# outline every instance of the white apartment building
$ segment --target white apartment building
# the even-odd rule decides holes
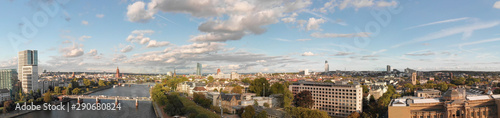
[[[338,117],[346,117],[353,112],[358,112],[358,113],[362,112],[362,87],[359,85],[351,85],[343,84],[345,85],[331,83],[311,82],[304,81],[300,81],[289,85],[289,90],[295,95],[302,91],[310,91],[313,97],[314,103],[312,109],[316,109],[324,111],[328,113],[328,115]]]

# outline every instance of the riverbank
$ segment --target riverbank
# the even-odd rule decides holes
[[[38,110],[30,110],[28,111],[17,111],[17,113],[13,113],[14,111],[4,114],[0,115],[2,118],[10,118],[23,115],[26,114],[37,111]]]

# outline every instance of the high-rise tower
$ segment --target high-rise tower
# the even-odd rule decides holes
[[[119,68],[117,66],[116,74],[116,78],[120,78],[121,76],[120,75]]]
[[[38,85],[38,61],[37,50],[23,50],[25,51],[20,51],[18,54],[18,78],[21,82],[22,91],[26,93],[27,93],[31,90],[35,91],[35,90],[39,89],[37,85]]]
[[[199,63],[197,63],[196,74],[197,75],[201,76],[202,75],[202,71],[201,68],[202,70],[202,65]]]
[[[325,60],[325,73],[329,72],[329,65],[327,60]]]

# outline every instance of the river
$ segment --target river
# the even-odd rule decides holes
[[[16,117],[17,118],[155,118],[156,116],[151,101],[139,101],[139,105],[136,109],[135,105],[135,101],[119,101],[122,110],[93,111],[80,111],[70,110],[69,112],[65,111],[37,111]],[[147,84],[142,84],[140,85],[131,85],[131,87],[126,86],[124,87],[120,87],[112,88],[100,91],[90,94],[91,95],[121,96],[134,97],[150,97],[149,89]],[[95,103],[95,99],[86,99],[82,101],[85,103]],[[114,100],[99,100],[103,103],[114,103]],[[76,104],[77,100],[71,100],[69,105]]]

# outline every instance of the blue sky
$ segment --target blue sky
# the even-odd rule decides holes
[[[500,70],[499,52],[500,36],[500,2],[491,0],[471,1],[457,1],[453,0],[431,1],[361,0],[277,0],[273,1],[261,0],[186,0],[182,1],[172,0],[131,1],[123,0],[95,1],[67,0],[43,1],[35,0],[0,1],[0,13],[3,17],[0,21],[0,68],[17,68],[17,51],[29,49],[39,50],[40,69],[51,71],[113,71],[119,65],[121,72],[165,73],[175,68],[182,73],[195,73],[196,63],[203,63],[203,73],[214,73],[218,67],[224,72],[297,72],[304,69],[315,71],[324,71],[324,61],[329,60],[330,70],[384,70],[387,64],[400,70],[408,67],[419,70],[469,70],[496,71]]]

